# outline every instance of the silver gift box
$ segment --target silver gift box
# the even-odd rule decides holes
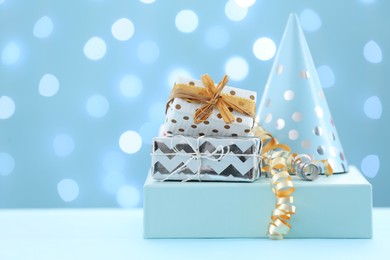
[[[175,180],[188,181],[192,180],[207,181],[226,181],[251,182],[259,178],[261,166],[261,159],[260,157],[262,144],[260,138],[250,137],[226,137],[222,138],[214,137],[201,137],[197,138],[185,136],[173,136],[171,137],[155,137],[153,140],[152,163],[152,177],[157,180]]]

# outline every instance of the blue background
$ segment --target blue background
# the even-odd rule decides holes
[[[257,91],[261,95],[273,62],[274,52],[271,46],[262,49],[269,58],[259,59],[252,48],[258,38],[267,37],[278,47],[289,13],[296,12],[300,18],[348,162],[359,167],[373,186],[375,206],[390,206],[388,165],[384,163],[389,145],[385,124],[388,119],[388,108],[384,101],[388,93],[389,78],[384,75],[390,65],[386,59],[390,44],[388,29],[390,2],[376,0],[318,1],[257,1],[250,7],[242,8],[232,1],[166,1],[158,0],[154,2],[93,0],[75,1],[32,1],[0,0],[0,207],[142,207],[142,186],[150,165],[151,138],[158,134],[158,129],[164,118],[164,107],[176,75],[198,78],[207,72],[217,81],[233,67],[236,71],[228,85]]]

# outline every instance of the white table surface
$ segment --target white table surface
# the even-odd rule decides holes
[[[117,209],[64,209],[0,210],[0,260],[27,259],[51,259],[55,260],[66,259],[74,260],[81,259],[132,259],[157,259],[161,260],[188,259],[204,260],[209,259],[237,260],[254,259],[325,259],[329,260],[344,259],[390,259],[390,208],[376,208],[373,212],[374,237],[370,239],[286,239],[282,241],[273,241],[266,239],[143,239],[142,209],[129,210]]]

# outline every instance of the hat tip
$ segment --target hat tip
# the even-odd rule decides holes
[[[294,23],[299,24],[299,18],[297,14],[298,13],[290,13],[289,17],[288,21],[289,19],[289,23]]]

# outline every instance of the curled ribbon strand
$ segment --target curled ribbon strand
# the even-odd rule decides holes
[[[204,104],[194,113],[194,123],[198,124],[207,120],[215,108],[218,109],[225,123],[228,124],[233,123],[235,119],[230,109],[234,110],[240,113],[254,118],[256,107],[255,101],[221,92],[228,82],[228,76],[225,75],[216,87],[209,75],[206,74],[202,76],[202,81],[205,87],[200,87],[184,84],[175,84],[166,105],[166,110],[168,110],[169,106],[175,98],[180,98],[192,103],[199,103]]]
[[[277,199],[276,206],[272,213],[271,220],[268,230],[268,237],[275,240],[282,239],[289,233],[291,226],[288,221],[291,219],[291,215],[295,214],[296,209],[293,205],[293,193],[295,189],[290,175],[297,175],[302,179],[311,181],[317,178],[320,172],[324,172],[327,176],[334,174],[328,160],[314,160],[309,156],[305,154],[299,154],[291,153],[290,147],[286,145],[277,143],[279,141],[257,123],[253,129],[253,134],[261,139],[263,143],[262,160],[262,172],[271,178],[271,184],[272,190]]]

